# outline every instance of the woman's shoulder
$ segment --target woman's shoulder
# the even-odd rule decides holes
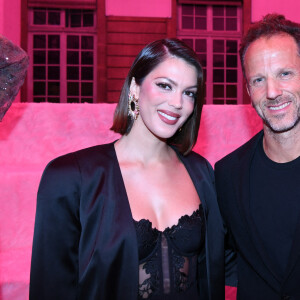
[[[82,149],[62,155],[55,158],[48,163],[46,169],[52,168],[59,169],[63,168],[65,171],[69,168],[73,168],[77,166],[78,167],[98,162],[107,163],[112,160],[115,156],[114,147],[114,142],[111,143],[98,145]]]

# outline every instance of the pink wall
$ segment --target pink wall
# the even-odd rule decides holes
[[[294,21],[300,23],[300,13],[299,15],[300,7],[300,1],[298,0],[271,0],[273,1],[267,0],[252,0],[251,15],[251,22],[255,22],[259,20],[265,15],[269,13],[279,13],[285,15],[285,17]]]
[[[121,16],[144,17],[171,17],[171,0],[138,0],[140,1],[132,0],[106,0],[106,16]]]

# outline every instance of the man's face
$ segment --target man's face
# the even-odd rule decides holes
[[[251,98],[252,103],[258,114],[263,120],[265,125],[273,132],[284,132],[300,126],[300,59],[296,42],[292,37],[286,34],[281,34],[267,38],[263,37],[253,42],[246,51],[244,62],[249,94]]]

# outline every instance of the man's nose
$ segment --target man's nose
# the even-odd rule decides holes
[[[269,78],[267,81],[267,95],[266,95],[268,99],[276,99],[277,97],[282,95],[282,90],[279,83],[275,80],[277,79]]]

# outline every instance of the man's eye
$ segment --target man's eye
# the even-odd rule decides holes
[[[262,82],[263,82],[263,78],[256,78],[252,80],[252,84],[254,85],[258,85],[259,84]]]
[[[157,87],[158,86],[163,89],[167,90],[171,90],[172,89],[170,85],[166,83],[157,83]]]
[[[283,77],[285,77],[291,75],[291,72],[289,71],[284,71],[286,72],[282,72],[281,75]]]

